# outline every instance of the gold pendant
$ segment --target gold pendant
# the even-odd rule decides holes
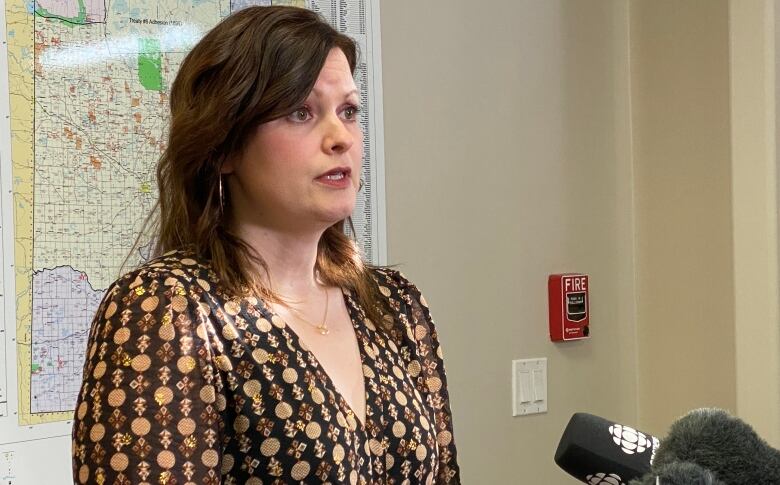
[[[319,330],[320,335],[325,335],[329,334],[329,329],[325,326],[321,325],[316,328]]]

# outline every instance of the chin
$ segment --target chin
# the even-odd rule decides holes
[[[315,219],[330,226],[352,215],[356,206],[356,194],[342,193],[335,197],[322,198],[311,202],[315,202],[309,206],[310,215]]]
[[[348,210],[350,211],[339,212],[341,213],[336,214],[331,218],[332,224],[338,223],[338,222],[346,219],[352,215],[353,214],[353,210]]]
[[[354,210],[354,206],[350,206],[337,210],[324,211],[320,213],[319,219],[325,223],[329,227],[341,221],[346,219],[351,216]]]

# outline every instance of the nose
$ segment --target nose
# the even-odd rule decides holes
[[[329,154],[340,154],[349,150],[352,146],[354,142],[354,136],[347,126],[334,114],[326,123],[323,139],[323,151]]]

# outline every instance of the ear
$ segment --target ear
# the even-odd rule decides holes
[[[236,156],[227,156],[222,163],[220,169],[220,174],[225,175],[230,174],[234,172],[236,163]]]

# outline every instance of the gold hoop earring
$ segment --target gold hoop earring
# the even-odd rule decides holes
[[[224,195],[223,186],[222,175],[220,172],[218,188],[219,192],[220,214],[220,215],[224,215]]]

